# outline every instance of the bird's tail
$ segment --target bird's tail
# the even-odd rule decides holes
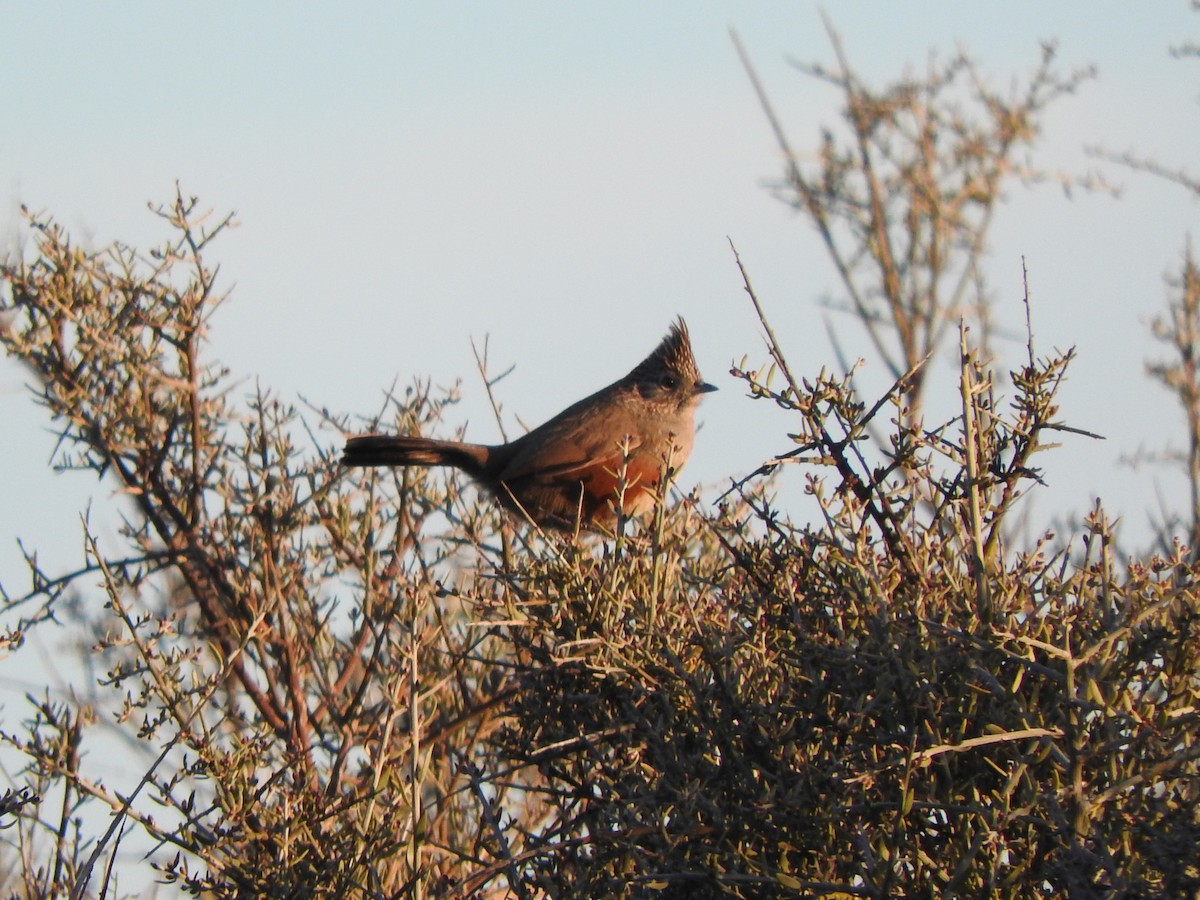
[[[473,477],[481,477],[485,472],[490,451],[489,446],[450,441],[442,441],[417,437],[373,434],[348,438],[341,461],[343,465],[353,467],[382,466],[449,466],[461,469]]]

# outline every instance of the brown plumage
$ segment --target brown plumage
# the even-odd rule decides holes
[[[616,518],[615,502],[623,465],[626,488],[622,504],[625,515],[641,513],[652,505],[664,468],[677,473],[690,454],[694,435],[694,412],[703,394],[717,388],[703,381],[692,352],[685,322],[680,317],[654,351],[623,378],[571,406],[537,428],[506,444],[488,445],[379,434],[352,437],[347,441],[342,461],[347,466],[451,466],[462,470],[497,497],[506,508],[546,526],[568,529],[577,525],[611,524]]]

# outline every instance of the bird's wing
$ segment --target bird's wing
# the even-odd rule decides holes
[[[560,433],[553,435],[553,440],[524,443],[504,468],[499,480],[512,484],[527,482],[548,484],[578,481],[599,470],[618,471],[622,464],[625,452],[632,453],[642,442],[631,435],[625,445],[613,441],[609,435],[599,440],[585,431],[568,434]]]

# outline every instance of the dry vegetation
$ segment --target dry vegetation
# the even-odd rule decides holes
[[[928,172],[903,162],[895,134],[881,157],[871,143],[916,120],[942,134],[935,91],[896,91],[892,108],[842,70],[856,152],[828,152],[829,177],[786,171],[813,216],[846,210],[864,229],[817,221],[851,266],[846,286],[881,350],[903,324],[895,387],[878,400],[856,396],[851,375],[799,374],[765,319],[769,356],[760,370],[734,368],[752,396],[787,409],[794,425],[771,463],[731,489],[716,507],[684,498],[605,541],[544,536],[518,528],[441,475],[400,470],[348,476],[336,466],[336,430],[365,423],[298,411],[263,391],[244,399],[205,345],[206,320],[219,300],[205,255],[226,222],[205,217],[182,195],[160,211],[171,239],[148,254],[117,246],[85,253],[51,220],[30,217],[36,249],[2,269],[11,289],[5,350],[28,365],[42,405],[62,436],[56,462],[110,480],[121,515],[120,549],[90,541],[85,567],[69,575],[42,571],[30,552],[31,589],[4,594],[4,651],[18,656],[29,630],[72,620],[80,669],[100,672],[93,706],[33,696],[26,713],[5,709],[4,740],[26,760],[0,810],[10,893],[23,896],[119,896],[122,844],[149,847],[160,879],[212,897],[981,896],[1195,896],[1199,891],[1200,611],[1190,550],[1168,542],[1161,556],[1122,555],[1099,508],[1074,544],[1011,545],[1023,493],[1037,489],[1039,454],[1067,430],[1054,401],[1072,354],[1038,355],[1032,343],[1001,391],[963,324],[959,329],[961,413],[948,423],[924,423],[917,409],[922,368],[950,318],[986,298],[976,260],[999,183],[946,179],[942,160],[913,143]],[[1008,143],[959,123],[999,160],[1032,134],[1044,101],[1076,83],[1056,81],[1044,59],[1024,107],[986,93],[981,108],[1015,136]],[[436,431],[446,400],[419,383],[391,400],[384,425],[407,431]],[[800,464],[822,516],[798,525],[774,508],[770,470]],[[118,793],[89,768],[89,753],[117,730],[142,780]],[[902,212],[872,193],[871,167],[853,169],[852,156],[911,178]],[[947,296],[925,269],[941,222],[955,251]],[[836,240],[860,240],[893,262],[870,289],[859,257]],[[1197,328],[1176,325],[1167,335],[1187,360]],[[816,199],[815,185],[846,189],[841,207]],[[926,235],[894,254],[901,233]],[[936,194],[949,183],[975,199]],[[960,211],[984,202],[979,220]]]

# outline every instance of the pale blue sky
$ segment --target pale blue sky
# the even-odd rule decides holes
[[[210,4],[189,7],[139,2],[113,5],[0,3],[0,75],[6,88],[0,158],[0,237],[9,248],[18,240],[18,203],[47,210],[93,245],[116,237],[145,247],[164,235],[145,202],[170,199],[175,180],[216,210],[236,209],[240,226],[212,249],[234,298],[216,318],[210,353],[289,399],[301,396],[341,411],[373,412],[394,376],[466,381],[460,414],[477,440],[497,437],[474,370],[469,341],[489,335],[496,368],[519,364],[499,390],[509,412],[533,424],[624,372],[653,346],[677,312],[689,319],[704,374],[723,388],[702,407],[703,430],[683,483],[722,484],[788,447],[786,418],[748,400],[726,373],[731,361],[765,354],[726,242],[735,240],[799,372],[834,363],[817,300],[836,286],[815,234],[763,187],[779,173],[779,156],[729,41],[728,27],[738,28],[798,148],[813,146],[819,124],[835,120],[832,91],[791,69],[785,58],[828,61],[831,55],[816,3],[588,4]],[[1046,461],[1051,487],[1035,500],[1040,517],[1084,511],[1099,493],[1140,537],[1156,485],[1174,497],[1183,483],[1169,473],[1116,470],[1118,456],[1183,437],[1170,397],[1140,374],[1151,346],[1143,323],[1161,307],[1163,269],[1174,265],[1198,208],[1178,190],[1110,167],[1126,195],[1065,200],[1054,188],[1014,189],[996,224],[989,271],[1003,323],[1020,323],[1020,256],[1028,257],[1040,346],[1077,344],[1080,356],[1063,397],[1066,420],[1109,435],[1104,445],[1073,438]],[[1101,77],[1051,109],[1039,161],[1082,170],[1084,143],[1154,154],[1169,164],[1189,164],[1199,143],[1200,62],[1171,60],[1167,47],[1200,33],[1200,17],[1182,2],[827,4],[859,73],[878,82],[963,43],[997,80],[1029,71],[1043,39],[1058,37],[1063,68],[1096,64]],[[8,476],[0,491],[0,581],[20,587],[14,535],[64,563],[78,557],[80,503],[109,493],[83,476],[51,476],[44,468],[53,440],[20,388],[22,372],[0,360],[0,451]],[[946,354],[931,389],[952,402],[953,369]],[[795,475],[780,484],[785,506],[803,483]],[[849,322],[840,323],[849,345],[867,355]],[[1022,347],[1000,346],[1015,361]]]

